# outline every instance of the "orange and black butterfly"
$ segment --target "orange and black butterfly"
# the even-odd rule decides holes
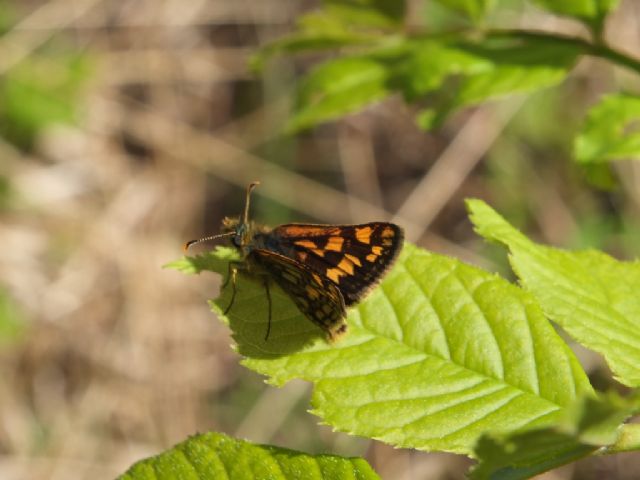
[[[384,222],[375,222],[358,225],[287,224],[272,228],[258,225],[248,219],[251,190],[259,183],[255,182],[248,186],[244,213],[241,219],[224,218],[223,224],[224,233],[185,243],[185,250],[195,243],[223,237],[230,237],[232,245],[241,253],[242,261],[229,263],[230,274],[223,287],[232,279],[233,291],[230,303],[224,313],[231,309],[236,295],[236,277],[239,269],[263,279],[269,303],[269,320],[265,340],[268,338],[271,324],[271,300],[269,286],[271,278],[290,296],[302,313],[325,332],[330,341],[335,341],[346,332],[346,308],[357,303],[376,285],[396,260],[403,244],[403,230],[395,224]]]

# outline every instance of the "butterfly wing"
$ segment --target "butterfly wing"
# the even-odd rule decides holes
[[[377,284],[396,259],[401,249],[404,237],[403,230],[395,224],[383,222],[375,222],[361,225],[335,225],[285,224],[274,229],[268,235],[272,237],[273,243],[281,254],[309,267],[323,277],[327,278],[337,286],[343,296],[346,306],[353,305],[362,299],[365,294]]]
[[[345,322],[346,311],[344,300],[337,286],[329,280],[320,275],[307,266],[292,259],[269,250],[261,249],[253,249],[250,254],[251,260],[260,265],[292,299],[303,314],[324,330],[331,341],[335,341],[339,336],[346,332],[347,326]]]

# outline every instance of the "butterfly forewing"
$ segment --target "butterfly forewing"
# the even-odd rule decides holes
[[[346,331],[346,324],[344,319],[346,315],[345,304],[341,294],[336,285],[307,266],[292,259],[269,250],[261,249],[253,249],[250,255],[252,260],[261,266],[295,302],[300,311],[325,331],[331,340],[335,340]]]
[[[341,293],[347,307],[356,303],[376,284],[395,260],[402,246],[403,232],[401,228],[394,224],[383,222],[375,222],[361,225],[334,225],[288,224],[277,227],[269,234],[280,253],[308,267],[337,286]]]

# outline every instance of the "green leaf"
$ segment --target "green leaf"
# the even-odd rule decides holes
[[[539,474],[585,457],[596,451],[597,447],[582,444],[570,435],[550,429],[538,429],[504,436],[485,436],[479,441],[476,453],[481,462],[472,473],[471,478],[475,480],[513,480],[528,479]]]
[[[558,14],[582,18],[593,18],[598,11],[597,5],[598,1],[596,0],[534,0],[534,2],[547,10]]]
[[[560,426],[512,433],[505,435],[485,435],[479,441],[475,453],[480,462],[473,470],[471,477],[476,480],[512,480],[525,479],[592,454],[601,447],[613,444],[618,439],[621,423],[630,415],[631,404],[615,395],[611,394],[597,399],[589,397],[583,397],[577,400],[572,408],[568,408]]]
[[[273,41],[262,48],[250,59],[251,67],[256,70],[262,69],[265,62],[275,55],[288,53],[292,54],[301,52],[326,50],[349,46],[365,46],[370,47],[380,41],[379,34],[354,29],[352,25],[346,24],[340,18],[323,11],[321,12],[313,12],[303,16],[298,21],[298,28],[296,32]]]
[[[25,321],[18,307],[6,291],[0,289],[0,346],[8,345],[14,343],[22,337],[25,331],[26,327]]]
[[[269,340],[264,339],[269,307],[262,282],[239,275],[235,301],[226,318],[233,332],[239,353],[245,356],[244,365],[269,377],[271,383],[281,385],[292,379],[300,378],[314,383],[313,412],[338,430],[380,440],[396,446],[470,453],[477,439],[487,431],[510,431],[528,426],[543,426],[559,418],[563,408],[571,404],[578,395],[592,392],[585,375],[573,354],[555,332],[530,295],[500,277],[443,256],[435,255],[407,243],[396,265],[374,292],[348,314],[349,334],[335,345],[325,343],[319,329],[303,316],[284,292],[272,286],[272,328]],[[228,258],[229,249],[219,249],[197,259],[186,258],[173,264],[174,268],[198,270],[206,257]],[[229,307],[232,289],[229,285],[211,306],[219,314]],[[218,273],[226,274],[227,266],[212,259],[211,264]]]
[[[619,381],[630,386],[640,386],[640,330],[637,325],[640,314],[640,262],[620,262],[602,252],[591,250],[571,252],[535,244],[515,229],[485,203],[478,200],[469,200],[468,205],[472,220],[478,233],[484,237],[505,244],[511,252],[510,261],[513,269],[526,289],[536,297],[546,315],[558,323],[579,343],[602,354]]]
[[[310,73],[304,81],[299,91],[297,112],[288,124],[288,130],[297,131],[357,110],[363,106],[386,97],[390,92],[386,85],[388,77],[388,70],[380,61],[366,56],[341,58],[324,63]]]
[[[0,134],[18,146],[25,149],[30,148],[37,134],[46,126],[57,123],[72,123],[77,120],[79,94],[90,73],[89,59],[85,56],[65,53],[47,52],[32,56],[10,70],[0,81]]]
[[[630,423],[622,426],[620,433],[615,444],[608,447],[607,450],[608,453],[625,452],[636,451],[640,450],[640,424],[636,423]]]
[[[537,4],[546,9],[557,14],[574,17],[587,23],[598,31],[600,31],[606,17],[617,6],[620,0],[534,0]]]
[[[16,5],[12,4],[9,0],[0,0],[0,35],[7,33],[16,22],[19,17],[18,13],[16,11]]]
[[[257,445],[244,441],[234,439],[219,433],[207,433],[194,436],[159,455],[139,462],[132,466],[119,480],[207,480],[211,479],[254,480],[281,480],[303,478],[311,480],[333,479],[357,480],[380,479],[364,459],[356,458],[344,458],[332,455],[311,455],[300,452],[267,445]]]
[[[340,19],[344,25],[384,28],[385,27],[396,27],[402,25],[406,11],[405,0],[322,0],[325,6],[326,12],[330,15]]]
[[[495,0],[437,0],[438,3],[448,8],[464,14],[474,21],[477,21],[483,18],[484,16],[490,9],[495,4]]]
[[[474,67],[467,68],[457,85],[449,86],[448,101],[436,107],[437,114],[431,126],[437,126],[453,112],[463,107],[475,105],[485,101],[519,93],[529,93],[556,85],[562,81],[583,50],[579,45],[534,35],[509,38],[493,37],[477,43],[461,42],[449,45],[449,48],[455,48],[468,59],[473,58],[473,62],[468,61],[466,65]],[[425,64],[425,70],[433,70],[431,66]]]
[[[396,91],[401,92],[408,101],[414,101],[440,89],[446,94],[440,103],[432,106],[417,121],[424,127],[439,125],[451,112],[460,108],[509,94],[535,91],[559,83],[582,52],[580,44],[550,39],[535,35],[521,35],[514,37],[494,37],[475,42],[428,38],[403,40],[377,47],[367,53],[329,61],[310,73],[303,83],[299,93],[297,112],[290,124],[291,130],[297,130],[353,112]]]
[[[589,113],[581,132],[576,138],[574,146],[574,152],[577,161],[583,164],[598,164],[621,159],[640,157],[640,97],[627,94],[620,93],[604,97]]]

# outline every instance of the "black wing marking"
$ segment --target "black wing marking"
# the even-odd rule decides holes
[[[337,285],[344,299],[346,306],[350,306],[356,303],[375,286],[394,263],[402,247],[404,237],[403,230],[397,225],[384,222],[375,222],[361,225],[334,225],[288,224],[277,227],[269,234],[274,240],[273,244],[278,245],[280,253],[306,265],[321,275],[326,277]]]

